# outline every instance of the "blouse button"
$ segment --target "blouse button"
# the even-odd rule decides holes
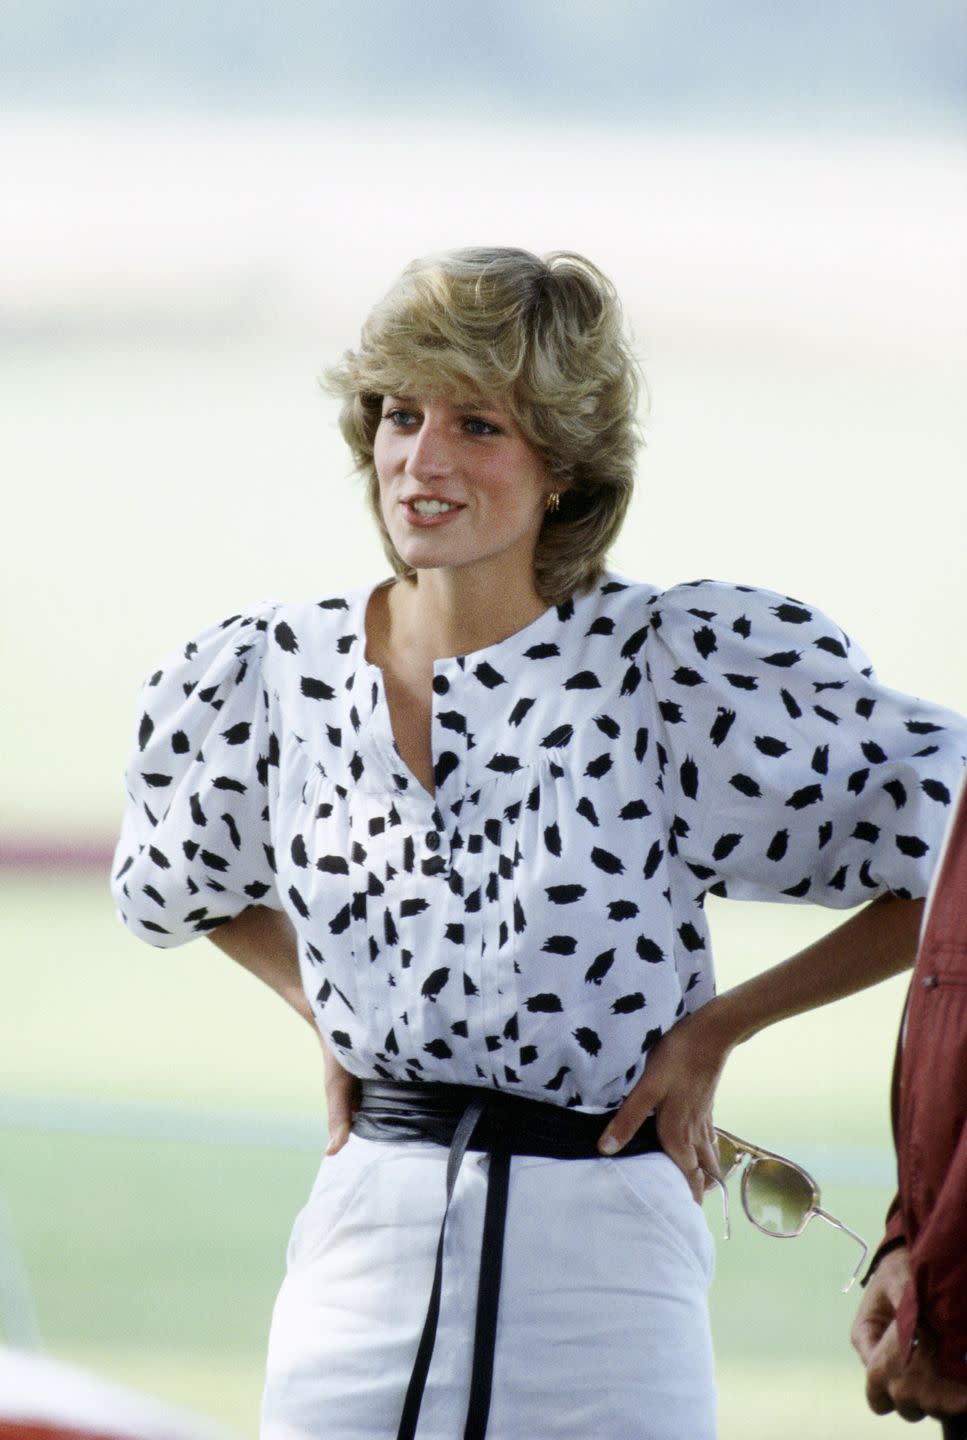
[[[435,830],[429,830],[425,836],[425,844],[430,851],[435,851],[439,849],[440,843],[440,834]]]
[[[449,682],[444,675],[436,675],[432,681],[432,688],[435,694],[440,695],[446,694],[449,690]]]

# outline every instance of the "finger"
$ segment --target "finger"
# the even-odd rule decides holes
[[[326,1086],[327,1106],[330,1131],[334,1133],[350,1127],[354,1117],[356,1105],[355,1082],[353,1077],[342,1074],[328,1078]]]
[[[918,1423],[926,1418],[926,1413],[916,1402],[906,1399],[902,1399],[898,1402],[894,1400],[894,1406],[900,1418],[909,1423]]]
[[[706,1170],[717,1170],[717,1156],[708,1148],[705,1138],[705,1120],[682,1113],[669,1101],[659,1109],[657,1116],[657,1128],[664,1151],[680,1168],[685,1177],[696,1203],[701,1205],[706,1185]]]
[[[877,1414],[888,1414],[896,1408],[893,1390],[903,1372],[896,1324],[894,1320],[887,1329],[881,1342],[876,1348],[868,1367],[866,1392],[870,1408]]]
[[[347,1142],[351,1133],[351,1120],[333,1119],[330,1113],[329,1128],[329,1140],[324,1153],[330,1156],[336,1154]]]
[[[887,1388],[873,1372],[868,1372],[866,1388],[867,1401],[870,1409],[877,1415],[885,1415],[891,1413],[895,1407]]]
[[[326,1061],[325,1087],[328,1118],[329,1140],[325,1154],[330,1155],[337,1153],[348,1140],[358,1102],[358,1083],[356,1078],[343,1069],[333,1057],[327,1053]]]
[[[901,1405],[917,1409],[925,1415],[937,1419],[963,1412],[967,1398],[967,1387],[938,1375],[933,1357],[926,1353],[923,1343],[918,1343],[908,1364],[898,1378],[892,1393],[898,1411],[902,1414]]]
[[[655,1101],[652,1091],[640,1080],[616,1112],[598,1140],[597,1149],[604,1155],[615,1155],[627,1144],[654,1109]]]
[[[867,1318],[857,1315],[851,1330],[851,1342],[864,1364],[868,1366],[872,1356],[884,1332],[884,1326],[871,1318]]]
[[[713,1128],[710,1121],[707,1121],[700,1139],[696,1147],[700,1164],[707,1179],[705,1184],[714,1184],[715,1180],[720,1178],[720,1172],[717,1147],[715,1142]]]
[[[706,1140],[709,1154],[714,1164],[714,1173],[717,1178],[721,1178],[721,1174],[717,1135],[712,1117],[710,1114],[705,1123]]]
[[[686,1176],[692,1196],[696,1204],[702,1205],[708,1180],[706,1170],[699,1164],[692,1168],[690,1174]]]

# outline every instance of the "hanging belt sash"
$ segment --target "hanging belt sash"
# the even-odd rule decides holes
[[[366,1139],[394,1142],[428,1140],[448,1147],[445,1209],[442,1217],[429,1302],[398,1429],[397,1440],[415,1440],[422,1400],[434,1348],[441,1303],[446,1222],[461,1162],[467,1150],[486,1152],[490,1158],[480,1260],[472,1366],[464,1440],[484,1440],[490,1404],[511,1156],[524,1155],[563,1159],[601,1158],[595,1146],[611,1115],[585,1113],[484,1088],[363,1080],[361,1104],[353,1124],[353,1132]],[[651,1116],[616,1158],[662,1149]]]

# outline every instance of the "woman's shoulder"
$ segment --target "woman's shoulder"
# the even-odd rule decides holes
[[[763,586],[712,579],[701,579],[680,583],[661,592],[652,604],[652,624],[669,643],[684,644],[708,661],[717,655],[744,653],[778,669],[793,669],[812,655],[847,661],[854,670],[871,673],[869,659],[841,627],[815,604]]]
[[[302,677],[307,665],[325,688],[331,682],[322,676],[320,667],[328,673],[338,669],[341,675],[357,666],[365,658],[366,638],[365,620],[368,602],[376,586],[368,584],[336,589],[311,597],[286,602],[276,609],[269,629],[267,659],[270,673],[280,676],[299,670]],[[301,693],[309,693],[303,683]],[[307,683],[312,687],[311,675]]]
[[[729,625],[740,635],[746,622],[760,629],[786,629],[791,633],[806,633],[817,626],[835,629],[840,638],[842,633],[822,610],[812,604],[764,586],[712,578],[705,578],[683,581],[666,588],[629,578],[615,572],[608,572],[594,594],[607,604],[646,612],[659,629],[665,620],[698,621],[714,626]]]
[[[278,605],[275,610],[272,638],[285,646],[288,630],[298,640],[300,631],[310,631],[315,635],[327,630],[340,633],[353,626],[361,629],[368,600],[376,587],[371,582],[365,585],[349,586],[323,591],[311,596],[288,600]],[[277,637],[274,631],[282,626],[282,637]]]

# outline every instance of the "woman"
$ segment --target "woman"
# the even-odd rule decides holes
[[[785,596],[706,581],[663,592],[603,571],[630,496],[636,440],[636,374],[612,285],[580,256],[472,249],[414,262],[368,319],[359,345],[329,377],[396,578],[309,604],[261,607],[205,632],[149,679],[128,781],[131,799],[116,865],[116,898],[127,925],[154,944],[172,945],[206,932],[317,1025],[326,1046],[332,1144],[294,1234],[273,1324],[263,1418],[265,1440],[469,1436],[703,1440],[714,1434],[714,1394],[706,1299],[713,1249],[697,1203],[715,1166],[710,1105],[729,1050],[764,1025],[868,985],[912,963],[922,897],[965,747],[957,717],[878,687],[864,658],[823,614]],[[702,899],[707,894],[873,905],[802,954],[716,999]]]

